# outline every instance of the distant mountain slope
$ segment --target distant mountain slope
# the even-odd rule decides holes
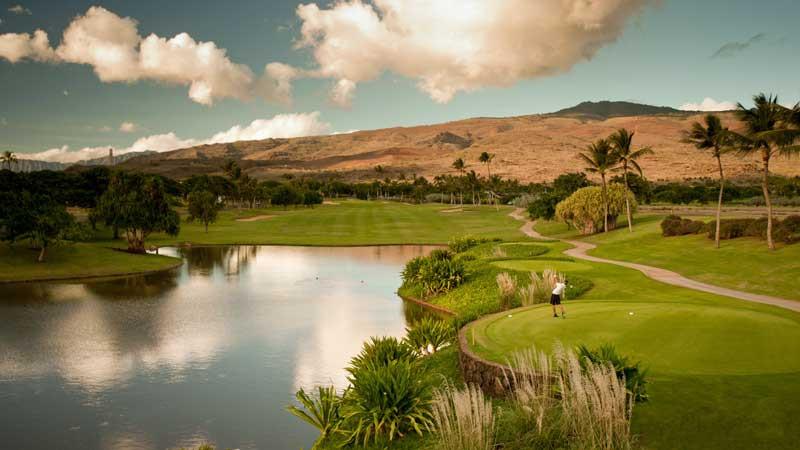
[[[81,160],[74,163],[65,163],[46,161],[27,159],[21,157],[17,159],[17,163],[12,165],[12,171],[27,172],[45,170],[61,171],[73,166],[95,166],[108,165],[108,157],[102,157],[85,160]],[[134,152],[126,153],[114,156],[114,163],[119,164],[136,157],[157,153],[153,151],[142,151],[140,152]]]
[[[491,173],[526,181],[548,181],[565,172],[583,170],[583,164],[576,156],[591,142],[623,127],[636,132],[635,146],[647,146],[655,149],[655,154],[644,158],[641,163],[647,177],[652,180],[675,180],[693,177],[716,177],[714,159],[681,142],[682,133],[695,121],[702,120],[702,113],[684,112],[669,108],[621,102],[586,103],[556,113],[503,118],[476,118],[431,125],[400,127],[333,135],[285,139],[272,139],[200,146],[133,158],[120,166],[184,179],[195,174],[222,174],[221,168],[227,159],[237,160],[245,172],[256,178],[276,178],[284,174],[299,176],[326,174],[352,180],[373,180],[379,178],[422,175],[432,179],[435,175],[456,173],[451,166],[454,159],[464,157],[469,169],[485,176],[488,168],[477,160],[483,151],[496,154],[491,166]],[[755,173],[758,163],[757,159],[744,159],[729,155],[723,161],[730,176]],[[800,176],[800,164],[786,159],[779,159],[770,165],[779,174]],[[739,127],[732,113],[718,113],[726,126]]]
[[[669,107],[657,106],[621,101],[604,101],[596,102],[586,101],[572,107],[563,109],[551,114],[554,116],[564,116],[581,115],[601,119],[606,119],[614,117],[645,116],[656,115],[689,115],[690,113]]]

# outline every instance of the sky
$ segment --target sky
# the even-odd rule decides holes
[[[471,117],[510,116],[550,112],[585,101],[622,100],[697,110],[727,109],[759,92],[776,93],[784,105],[800,102],[800,34],[796,33],[800,2],[788,0],[346,0],[316,3],[284,0],[190,1],[113,0],[89,2],[79,0],[0,2],[0,149],[16,152],[19,156],[66,162],[105,155],[111,146],[118,152],[145,150],[163,151],[205,143],[325,134],[443,122]]]

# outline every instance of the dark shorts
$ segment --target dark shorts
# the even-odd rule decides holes
[[[555,294],[551,294],[551,298],[550,303],[552,305],[560,305],[561,303],[561,299],[560,295]]]

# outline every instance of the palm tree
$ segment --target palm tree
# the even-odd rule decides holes
[[[720,228],[721,212],[725,182],[723,167],[721,160],[722,154],[729,150],[730,138],[729,130],[723,126],[719,117],[709,114],[704,117],[705,126],[698,122],[694,122],[690,129],[684,132],[683,142],[693,144],[697,149],[705,151],[710,151],[712,156],[717,160],[719,173],[720,183],[718,202],[716,216],[715,244],[718,249],[720,246]]]
[[[463,159],[459,157],[452,163],[452,167],[457,170],[462,177],[463,177],[465,171],[467,167]],[[463,194],[461,184],[462,180],[459,178],[459,188],[460,204],[463,209]]]
[[[790,154],[800,152],[800,146],[792,145],[800,135],[797,125],[793,123],[797,118],[795,110],[787,108],[779,104],[777,96],[762,93],[753,97],[754,107],[749,109],[738,103],[736,112],[737,116],[744,124],[744,133],[730,133],[737,140],[739,153],[745,155],[759,154],[762,161],[762,188],[767,210],[767,243],[770,250],[775,248],[772,236],[773,220],[772,205],[769,190],[769,163],[773,156]]]
[[[628,179],[628,172],[630,168],[635,169],[641,177],[644,173],[636,160],[646,155],[653,154],[653,150],[647,147],[636,150],[632,150],[632,143],[635,132],[630,132],[624,128],[619,130],[610,136],[609,140],[619,160],[623,173],[623,177],[626,193],[626,212],[629,231],[632,232],[632,215],[630,205]]]
[[[608,205],[606,175],[619,164],[619,158],[609,141],[605,139],[601,139],[588,146],[585,153],[579,153],[579,157],[587,164],[585,171],[599,174],[602,182],[602,198],[604,210],[604,232],[608,232]]]
[[[13,152],[9,151],[4,151],[2,155],[1,157],[0,155],[0,161],[1,163],[6,165],[8,170],[11,170],[11,165],[17,163],[17,158],[15,154]]]
[[[495,156],[495,154],[491,154],[485,151],[480,154],[479,159],[480,162],[486,164],[488,176],[490,179],[491,177],[490,165]]]

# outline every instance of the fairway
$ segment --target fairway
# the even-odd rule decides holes
[[[519,223],[508,216],[510,207],[466,206],[461,210],[457,210],[448,205],[432,204],[414,205],[396,202],[343,200],[313,208],[272,208],[249,210],[228,209],[220,213],[218,221],[210,225],[207,234],[201,224],[182,221],[180,234],[176,237],[156,235],[148,242],[159,245],[169,245],[179,243],[207,244],[323,245],[328,246],[394,244],[446,244],[452,237],[467,234],[472,234],[484,237],[518,240],[523,236],[518,231]],[[270,215],[269,220],[240,220]],[[442,210],[454,211],[445,214]]]

